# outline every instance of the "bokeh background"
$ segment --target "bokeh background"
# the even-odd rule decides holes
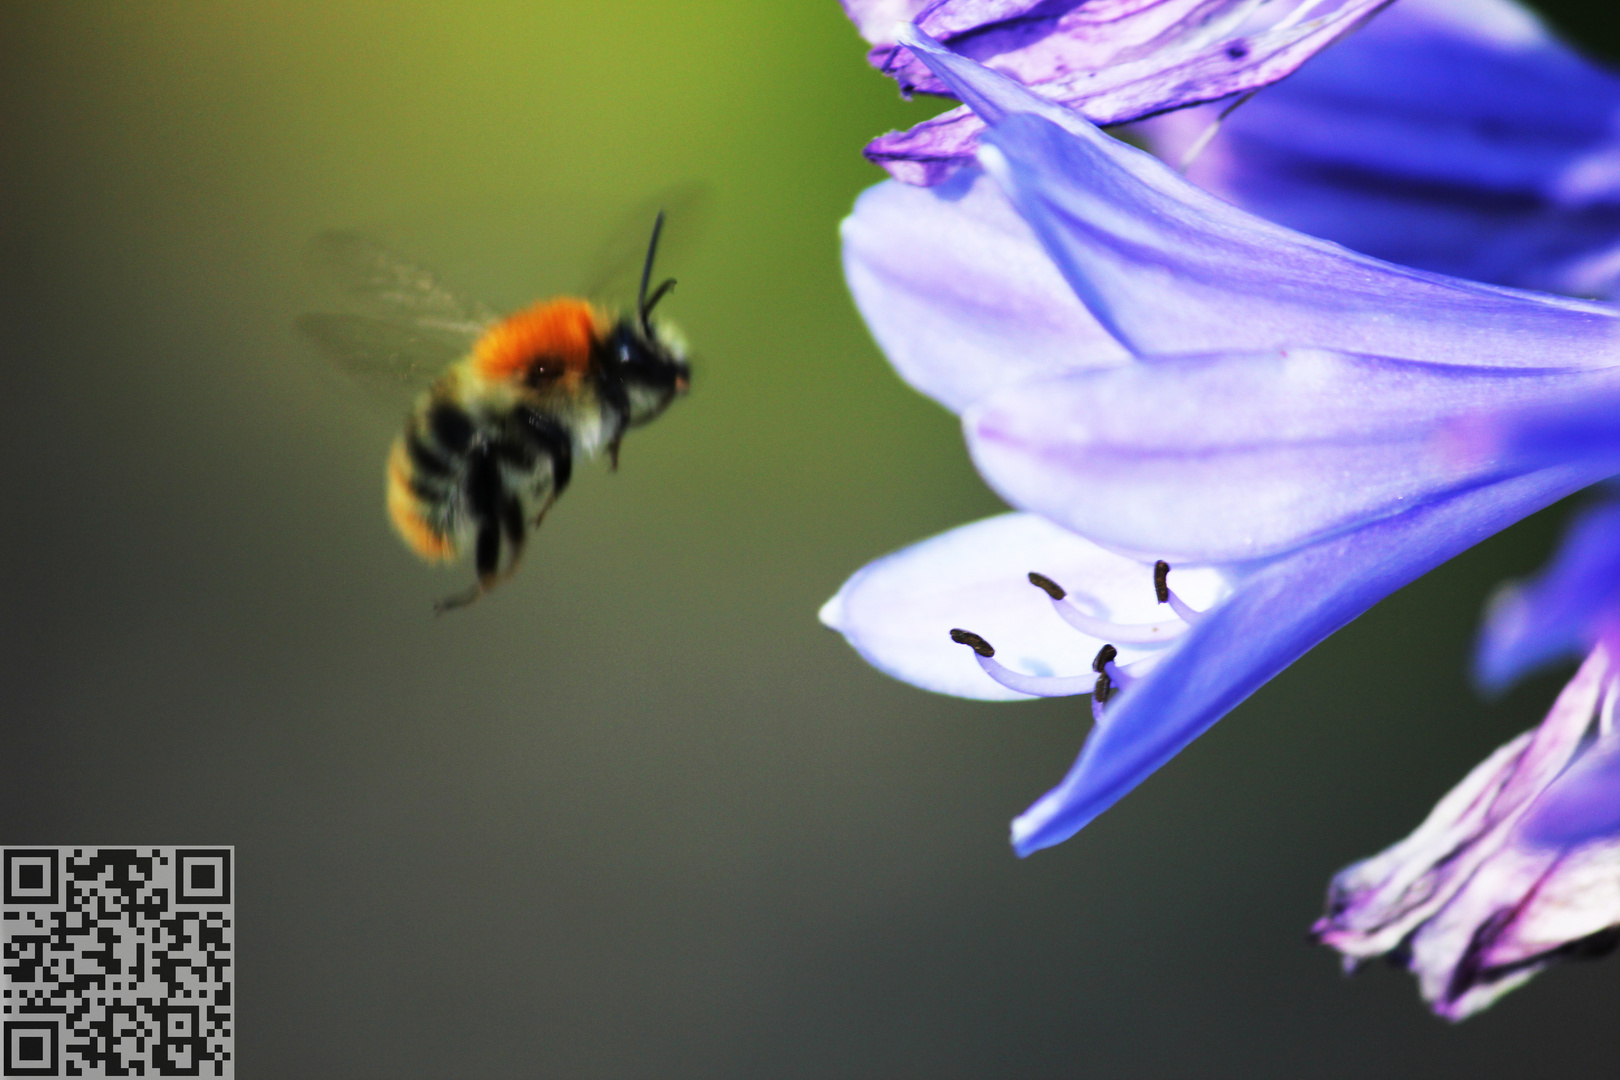
[[[1560,683],[1556,672],[1489,704],[1469,691],[1463,669],[1480,602],[1495,582],[1539,563],[1568,508],[1541,515],[1395,596],[1294,667],[1075,840],[1021,863],[1006,847],[1007,821],[1063,773],[1087,729],[1083,703],[992,705],[939,698],[884,679],[813,618],[844,577],[877,554],[999,508],[969,467],[952,417],[899,384],[867,336],[841,285],[835,228],[858,191],[881,178],[858,154],[866,138],[940,107],[898,101],[832,0],[422,5],[320,2],[7,4],[0,8],[0,341],[5,375],[0,842],[231,844],[239,851],[239,1064],[242,1077],[1294,1077],[1575,1075],[1611,1070],[1620,961],[1559,969],[1458,1028],[1426,1015],[1406,974],[1379,968],[1345,981],[1329,952],[1303,943],[1331,871],[1398,838],[1487,751],[1537,720]],[[571,287],[630,207],[688,179],[714,190],[706,231],[669,266],[682,283],[668,307],[695,344],[693,395],[626,444],[623,471],[583,470],[512,584],[471,610],[435,620],[428,606],[467,577],[420,567],[391,536],[379,504],[391,419],[330,372],[292,330],[297,313],[333,306],[299,251],[322,228],[362,227],[502,309]],[[1608,9],[1565,0],[1551,14],[1589,48],[1620,56]]]

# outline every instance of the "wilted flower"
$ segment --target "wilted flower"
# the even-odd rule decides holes
[[[1026,854],[1072,835],[1296,657],[1396,588],[1526,514],[1605,476],[1615,463],[1571,455],[1457,454],[1446,425],[1539,407],[1549,415],[1620,381],[1620,319],[1605,305],[1506,290],[1389,265],[1252,217],[1192,186],[1160,161],[1108,137],[1080,117],[913,32],[901,39],[987,124],[981,164],[932,191],[882,186],[864,196],[845,228],[846,271],[861,312],[903,376],[962,414],[970,450],[987,481],[1023,514],[965,528],[875,563],[850,580],[822,613],[874,665],[924,687],[986,698],[1060,687],[1002,677],[989,659],[1017,675],[1066,677],[1069,692],[1087,692],[1109,673],[1107,711],[1068,776],[1014,823],[1014,847]],[[1079,630],[1065,607],[1031,572],[1076,595]],[[1160,584],[1198,593],[1172,614]],[[998,652],[951,642],[951,628],[975,633]],[[1150,641],[1111,640],[1128,626]],[[1113,676],[1099,645],[1117,645]],[[1161,647],[1142,623],[1176,639]]]
[[[1620,617],[1620,504],[1608,502],[1584,513],[1572,527],[1554,561],[1542,575],[1493,601],[1479,648],[1482,681],[1497,687],[1543,661],[1583,646],[1592,650],[1543,723],[1499,749],[1439,803],[1418,831],[1382,853],[1343,870],[1330,886],[1328,912],[1312,929],[1317,939],[1343,952],[1348,970],[1372,956],[1391,956],[1417,974],[1424,997],[1440,1015],[1456,1020],[1479,1011],[1556,960],[1604,955],[1620,942],[1620,736],[1613,725],[1620,686],[1615,633]]]
[[[1583,59],[1556,39],[1531,12],[1509,0],[1403,0],[1231,114],[1186,170],[1190,180],[1262,217],[1394,262],[1484,281],[1583,295],[1612,295],[1620,281],[1620,76]],[[1156,116],[1137,128],[1160,156],[1175,164],[1210,133],[1219,104]]]
[[[1446,796],[1414,834],[1380,854],[1339,872],[1329,890],[1328,913],[1313,927],[1313,936],[1343,953],[1348,971],[1370,957],[1389,956],[1416,973],[1423,997],[1437,1013],[1455,1021],[1477,1012],[1558,960],[1605,955],[1620,942],[1620,820],[1610,782],[1606,828],[1570,831],[1570,787],[1594,768],[1612,782],[1617,745],[1613,724],[1620,678],[1607,647],[1595,649],[1539,727],[1502,746]]]
[[[896,26],[914,21],[919,29],[964,56],[986,63],[1099,124],[1113,124],[1254,90],[1282,78],[1392,0],[1108,0],[843,0],[844,8],[872,45],[870,62],[898,79],[904,91],[961,96],[895,40]],[[904,131],[883,136],[867,147],[867,155],[906,183],[935,185],[972,159],[984,122],[965,106]]]

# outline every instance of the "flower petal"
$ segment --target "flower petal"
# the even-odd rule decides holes
[[[1458,1021],[1481,1011],[1549,966],[1565,960],[1601,957],[1615,946],[1611,928],[1620,920],[1620,843],[1608,843],[1565,854],[1509,846],[1479,868],[1447,906],[1412,936],[1407,966],[1418,976],[1421,991],[1438,1015]]]
[[[867,41],[879,46],[892,46],[895,40],[894,31],[899,25],[912,22],[929,4],[932,0],[841,0],[843,8],[860,33]]]
[[[1274,554],[1341,530],[1409,509],[1503,472],[1513,462],[1458,454],[1436,434],[1440,418],[1499,406],[1502,401],[1565,400],[1583,385],[1615,382],[1613,373],[1545,372],[1421,363],[1303,349],[1161,359],[1105,371],[1069,373],[1016,385],[968,411],[963,420],[971,451],[982,476],[1011,504],[1040,513],[1106,546],[1153,558],[1227,562]]]
[[[1617,688],[1611,654],[1602,646],[1594,649],[1540,726],[1504,745],[1444,797],[1418,829],[1397,844],[1338,873],[1329,890],[1329,909],[1313,928],[1313,937],[1340,950],[1350,967],[1382,954],[1416,973],[1424,997],[1439,1015],[1455,1020],[1481,1010],[1543,968],[1559,960],[1599,955],[1613,948],[1620,911],[1620,821],[1614,799],[1557,806],[1572,779],[1613,754],[1613,734],[1590,743],[1589,731],[1610,726]],[[1550,819],[1551,831],[1537,834],[1538,815]]]
[[[970,650],[950,640],[949,631],[960,626],[980,634],[995,646],[999,662],[1032,675],[1084,675],[1104,641],[1074,631],[1053,611],[1045,594],[1027,581],[1031,570],[1047,575],[1071,591],[1071,597],[1100,616],[1124,623],[1141,623],[1164,617],[1154,592],[1152,567],[1104,550],[1032,514],[1004,514],[954,529],[873,562],[853,576],[821,610],[821,622],[842,633],[867,662],[892,676],[936,692],[989,700],[1026,700],[1026,696],[1003,687],[983,673]],[[1214,601],[1222,581],[1213,570],[1177,570],[1176,586],[1195,603]],[[1146,648],[1120,646],[1121,664],[1152,651]]]
[[[982,61],[1096,122],[1110,124],[1254,90],[1283,77],[1390,1],[1386,0],[1300,0],[1259,4],[1256,0],[1067,0],[945,0],[920,13],[918,28],[963,56]],[[909,183],[935,183],[954,166],[970,162],[983,121],[957,112],[875,140],[866,153]],[[902,47],[874,47],[870,62],[896,77],[906,92],[951,93],[955,89]]]
[[[1608,502],[1590,508],[1572,523],[1551,564],[1531,581],[1507,586],[1491,601],[1476,653],[1476,675],[1482,686],[1491,691],[1501,690],[1524,674],[1543,664],[1592,646],[1602,636],[1607,636],[1620,621],[1620,502]]]
[[[1309,649],[1389,593],[1516,520],[1585,485],[1591,478],[1571,469],[1546,471],[1475,489],[1306,548],[1255,568],[1224,603],[1209,612],[1156,669],[1109,706],[1109,721],[1094,731],[1067,777],[1013,822],[1012,841],[1020,856],[1060,842],[1085,826],[1249,695]]]
[[[1602,738],[1550,786],[1522,823],[1519,834],[1526,843],[1542,849],[1565,850],[1596,841],[1620,842],[1620,736],[1611,731]]]
[[[1620,78],[1580,57],[1553,37],[1528,10],[1507,0],[1403,0],[1353,35],[1234,112],[1186,172],[1197,184],[1263,217],[1393,262],[1485,281],[1588,295],[1610,293],[1620,277],[1620,185]],[[1160,157],[1175,163],[1208,129],[1214,117],[1208,109],[1183,111],[1149,119],[1140,128]]]
[[[1620,389],[1595,387],[1582,394],[1563,401],[1529,401],[1514,409],[1498,409],[1489,414],[1461,418],[1452,425],[1452,437],[1460,452],[1481,455],[1510,456],[1521,461],[1541,463],[1570,460],[1605,461],[1620,472]]]
[[[972,167],[942,187],[923,190],[888,181],[864,192],[842,227],[844,270],[853,297],[873,335],[903,379],[956,412],[1002,386],[1039,373],[1128,362],[1129,354],[1090,316],[996,184]]]
[[[991,126],[981,157],[1094,316],[1137,354],[1311,346],[1438,362],[1512,366],[1606,366],[1620,356],[1620,318],[1606,305],[1508,290],[1390,265],[1256,218],[1198,189],[1154,157],[1107,136],[1078,116],[1040,99],[1014,82],[910,32],[902,38]]]

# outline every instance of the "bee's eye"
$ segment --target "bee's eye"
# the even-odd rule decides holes
[[[628,343],[621,343],[619,350],[619,359],[621,363],[628,364],[631,360],[632,356],[632,352]]]

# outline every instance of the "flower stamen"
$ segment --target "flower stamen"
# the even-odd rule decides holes
[[[1110,700],[1113,696],[1133,683],[1139,676],[1128,672],[1128,666],[1123,667],[1115,662],[1118,654],[1117,649],[1111,644],[1105,644],[1098,652],[1092,663],[1092,670],[1098,674],[1093,691],[1094,706],[1101,706]]]
[[[1031,696],[1050,697],[1076,696],[1093,692],[1095,679],[1091,675],[1072,677],[1033,676],[1011,670],[993,659],[995,652],[994,647],[978,634],[962,629],[952,629],[950,635],[952,640],[971,648],[980,667],[991,678],[1005,687]]]
[[[1172,640],[1182,634],[1189,628],[1186,619],[1178,623],[1169,621],[1139,624],[1117,624],[1087,614],[1067,599],[1067,592],[1049,577],[1031,571],[1028,576],[1030,582],[1048,594],[1055,612],[1075,630],[1092,637],[1132,644],[1149,644]]]
[[[1188,624],[1196,623],[1205,613],[1198,610],[1185,603],[1168,585],[1168,577],[1171,567],[1167,562],[1160,560],[1155,563],[1154,572],[1154,580],[1156,595],[1159,603],[1169,605],[1178,617]]]

